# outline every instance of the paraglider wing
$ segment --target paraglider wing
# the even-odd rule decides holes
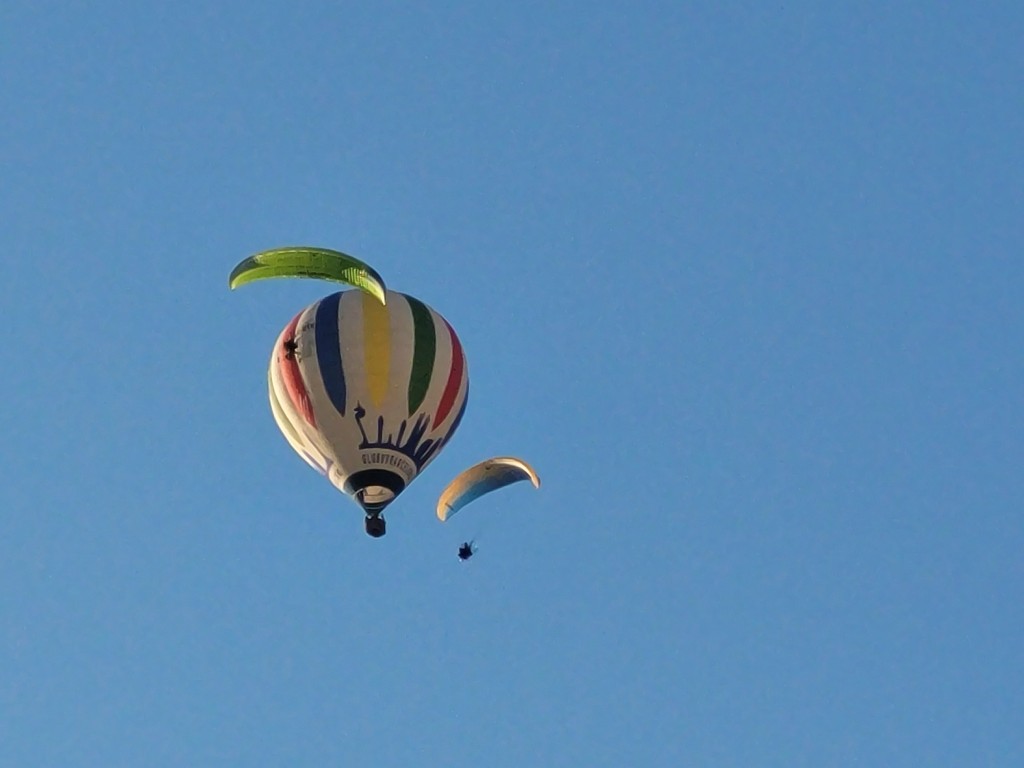
[[[495,457],[473,466],[459,474],[442,493],[438,501],[436,513],[440,521],[445,521],[463,507],[485,494],[520,481],[529,480],[535,488],[539,488],[540,482],[536,472],[525,461],[512,457]]]
[[[314,247],[286,247],[261,252],[245,259],[233,269],[229,278],[229,287],[233,289],[251,282],[270,278],[291,277],[318,278],[353,286],[373,296],[383,304],[386,300],[386,289],[383,279],[373,268],[356,258],[338,251]]]

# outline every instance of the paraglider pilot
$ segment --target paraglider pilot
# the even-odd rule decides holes
[[[458,556],[460,560],[465,561],[472,557],[475,551],[471,542],[464,542],[460,547],[458,551]]]

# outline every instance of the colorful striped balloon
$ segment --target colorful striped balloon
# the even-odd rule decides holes
[[[441,315],[414,297],[388,290],[386,305],[367,293],[352,291],[337,292],[304,309],[288,324],[278,338],[269,367],[269,395],[274,418],[292,448],[339,489],[353,498],[368,514],[378,514],[425,468],[453,436],[465,410],[468,392],[468,371],[462,346],[454,330]]]

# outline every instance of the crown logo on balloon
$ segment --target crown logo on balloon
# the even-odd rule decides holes
[[[370,440],[363,423],[366,411],[358,402],[353,413],[362,437],[359,449],[386,449],[398,452],[406,456],[415,464],[418,472],[434,456],[444,443],[446,439],[423,439],[430,425],[430,415],[422,414],[418,417],[406,436],[409,421],[403,418],[397,433],[384,435],[384,416],[377,416],[376,439]]]

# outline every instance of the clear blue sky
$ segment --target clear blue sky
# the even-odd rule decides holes
[[[12,2],[0,9],[0,297],[6,345],[0,497],[0,765],[7,766],[782,766],[1024,766],[1023,309],[1024,255],[1024,12],[1018,2],[677,3]],[[365,537],[359,510],[303,464],[276,431],[266,400],[265,370],[275,336],[296,311],[331,290],[313,281],[266,283],[228,292],[227,272],[249,252],[298,242],[349,250],[448,317],[466,345],[473,391],[459,435],[390,510],[387,538]],[[509,452],[531,460],[545,485],[496,493],[442,526],[431,511],[442,485],[470,462]],[[454,549],[475,535],[481,551],[463,566]]]

